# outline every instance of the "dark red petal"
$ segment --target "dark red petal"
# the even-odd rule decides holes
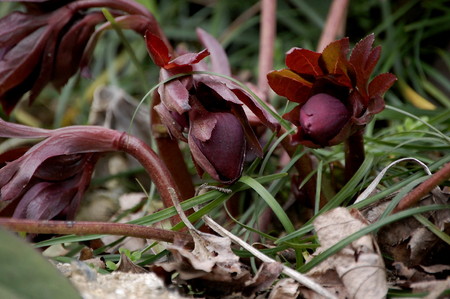
[[[169,50],[163,40],[161,39],[157,36],[148,31],[147,31],[145,35],[146,45],[147,45],[147,49],[154,63],[158,66],[163,67],[167,64],[169,63],[171,56],[170,58]]]
[[[176,138],[183,141],[187,142],[187,140],[182,133],[183,133],[183,126],[174,117],[174,115],[179,115],[175,112],[170,112],[162,102],[154,107],[155,110],[158,114],[161,120],[162,124],[164,124],[167,128],[168,129],[170,134]]]
[[[216,39],[201,28],[197,28],[196,32],[198,37],[205,48],[206,47],[210,54],[211,61],[212,67],[212,71],[218,73],[229,76],[231,76],[231,72],[229,63],[228,58],[223,48],[220,44]]]
[[[168,109],[170,111],[175,111],[180,115],[190,110],[192,108],[189,104],[189,93],[185,85],[182,81],[176,79],[158,87],[158,91],[162,101]],[[162,68],[160,72],[160,80],[164,80],[172,76],[166,70]]]
[[[323,75],[323,72],[319,66],[318,61],[321,55],[321,54],[306,49],[298,48],[293,48],[287,52],[286,57],[286,66],[290,69],[299,74],[304,74],[316,76],[320,76]]]
[[[334,97],[326,94],[317,94],[310,98],[300,109],[300,124],[304,132],[310,138],[308,138],[321,145],[326,146],[329,140],[337,134],[349,120],[351,115],[350,113],[342,102]]]
[[[268,82],[271,88],[278,94],[287,98],[291,101],[299,103],[303,103],[309,98],[311,90],[313,84],[295,73],[288,69],[282,69],[284,70],[274,71],[270,72],[267,76]]]
[[[255,100],[252,96],[248,95],[246,91],[239,88],[237,88],[232,90],[237,96],[240,100],[242,102],[253,112],[260,121],[270,129],[277,132],[280,128],[279,122]]]

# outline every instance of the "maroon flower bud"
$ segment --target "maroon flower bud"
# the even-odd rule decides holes
[[[202,115],[192,115],[198,113],[193,111],[191,114],[191,123],[188,141],[195,164],[200,167],[199,172],[202,172],[202,169],[209,173],[214,179],[229,184],[234,182],[241,176],[246,148],[246,142],[243,129],[241,123],[233,114],[221,112],[217,113],[209,113],[206,117],[204,110]]]
[[[350,113],[342,102],[336,98],[327,94],[321,93],[313,96],[300,108],[300,124],[304,131],[306,136],[320,145],[326,146],[331,139],[338,134],[350,118],[351,114]]]

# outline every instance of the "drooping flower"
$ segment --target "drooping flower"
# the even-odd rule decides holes
[[[23,3],[27,8],[26,12],[15,11],[0,19],[0,102],[5,112],[9,114],[24,94],[30,91],[29,100],[33,101],[47,84],[51,83],[58,89],[65,85],[71,76],[75,74],[79,67],[85,67],[100,32],[108,27],[107,23],[96,30],[97,25],[105,21],[103,13],[97,10],[87,10],[96,7],[107,7],[113,9],[112,13],[118,24],[125,28],[132,28],[143,35],[146,29],[150,28],[158,35],[159,29],[153,17],[144,7],[137,3],[129,0],[63,1],[48,1],[30,0]]]
[[[161,103],[154,107],[172,136],[188,143],[194,163],[200,176],[205,171],[215,180],[225,183],[233,183],[241,176],[246,155],[249,151],[262,157],[262,149],[256,136],[249,124],[243,105],[247,106],[264,124],[274,130],[279,128],[277,121],[254,100],[245,90],[225,79],[205,74],[195,74],[174,79],[167,83],[160,86],[158,90]],[[210,54],[213,71],[230,77],[231,73],[227,57],[223,49],[215,39],[200,28],[197,33],[200,40],[206,49],[198,53],[184,53],[176,57],[170,52],[165,43],[156,36],[150,34],[146,34],[147,48],[155,64],[161,67],[160,80],[166,80],[175,75],[195,71],[205,71],[209,70],[203,59]]]
[[[297,131],[291,140],[295,143],[299,143],[309,147],[316,148],[335,145],[340,143],[359,130],[363,129],[368,122],[372,119],[374,114],[381,112],[384,108],[383,96],[396,80],[395,76],[389,73],[381,74],[370,80],[371,75],[380,57],[381,47],[372,48],[375,35],[371,34],[359,42],[353,49],[349,57],[349,40],[346,38],[330,43],[320,54],[306,49],[296,48],[291,49],[286,55],[286,69],[269,72],[268,77],[270,87],[278,94],[298,104],[294,109],[282,116],[297,126]]]
[[[40,142],[28,149],[22,148],[3,153],[0,157],[0,211],[7,209],[12,210],[7,206],[11,205],[13,208],[12,217],[34,219],[73,219],[82,198],[90,182],[94,167],[101,153],[117,149],[117,142],[121,135],[120,132],[93,126],[75,126],[52,130],[39,129],[6,122],[0,119],[0,137],[33,138],[45,138]]]

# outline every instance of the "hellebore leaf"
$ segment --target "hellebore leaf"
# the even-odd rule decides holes
[[[155,64],[158,66],[163,67],[169,62],[171,57],[170,58],[169,50],[163,40],[161,39],[157,36],[147,31],[145,37],[148,53],[149,51],[150,56]]]
[[[287,68],[282,70],[270,72],[267,76],[270,87],[278,94],[287,98],[291,101],[299,103],[303,103],[307,100],[310,95],[312,83],[306,80],[297,74]]]
[[[286,60],[285,62],[287,67],[292,70],[299,74],[318,76],[323,75],[323,72],[319,66],[318,62],[321,54],[306,49],[298,48],[293,48],[286,53]]]
[[[103,14],[99,12],[95,12],[86,15],[80,20],[74,24],[70,28],[60,41],[56,55],[56,58],[52,78],[52,83],[56,88],[60,88],[65,85],[71,76],[78,70],[83,52],[90,38],[95,31],[95,26],[100,22],[104,20]]]
[[[335,80],[339,84],[344,86],[351,87],[352,83],[349,76],[352,75],[353,71],[347,59],[347,55],[349,51],[349,38],[343,38],[343,39],[330,43],[323,51],[321,57],[320,55],[319,63],[325,71],[329,74],[336,76]]]
[[[45,47],[49,34],[48,28],[44,26],[36,30],[18,43],[14,48],[7,52],[0,62],[0,95],[24,81],[31,73],[36,65],[40,62],[42,56],[42,52]]]
[[[203,45],[207,48],[210,53],[212,67],[212,71],[218,73],[228,76],[231,76],[231,71],[229,63],[228,58],[223,48],[218,41],[204,30],[198,27],[196,31],[198,37]]]
[[[187,67],[191,68],[191,65],[199,62],[203,59],[209,55],[209,51],[205,49],[198,53],[189,53],[181,55],[172,60],[167,64],[163,67],[168,70],[175,68],[182,67],[180,68]]]
[[[368,88],[370,96],[381,96],[394,84],[397,79],[398,78],[394,75],[390,73],[384,73],[375,77],[370,83]]]
[[[38,28],[46,24],[47,20],[47,15],[36,16],[32,18],[28,15],[24,13],[16,11],[0,19],[0,48],[3,47],[13,46],[28,35],[34,31]]]
[[[374,41],[374,34],[370,34],[358,43],[356,45],[352,51],[349,61],[353,66],[356,74],[357,83],[356,83],[359,90],[366,98],[367,96],[367,83],[371,75],[371,74],[379,59],[381,54],[381,47],[379,46],[372,49],[372,45]]]

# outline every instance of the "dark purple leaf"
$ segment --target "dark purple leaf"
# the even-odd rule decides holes
[[[197,28],[196,32],[198,37],[203,45],[206,47],[210,54],[212,67],[212,71],[227,76],[231,76],[231,71],[229,63],[228,58],[223,48],[220,44],[216,39],[201,28]]]

